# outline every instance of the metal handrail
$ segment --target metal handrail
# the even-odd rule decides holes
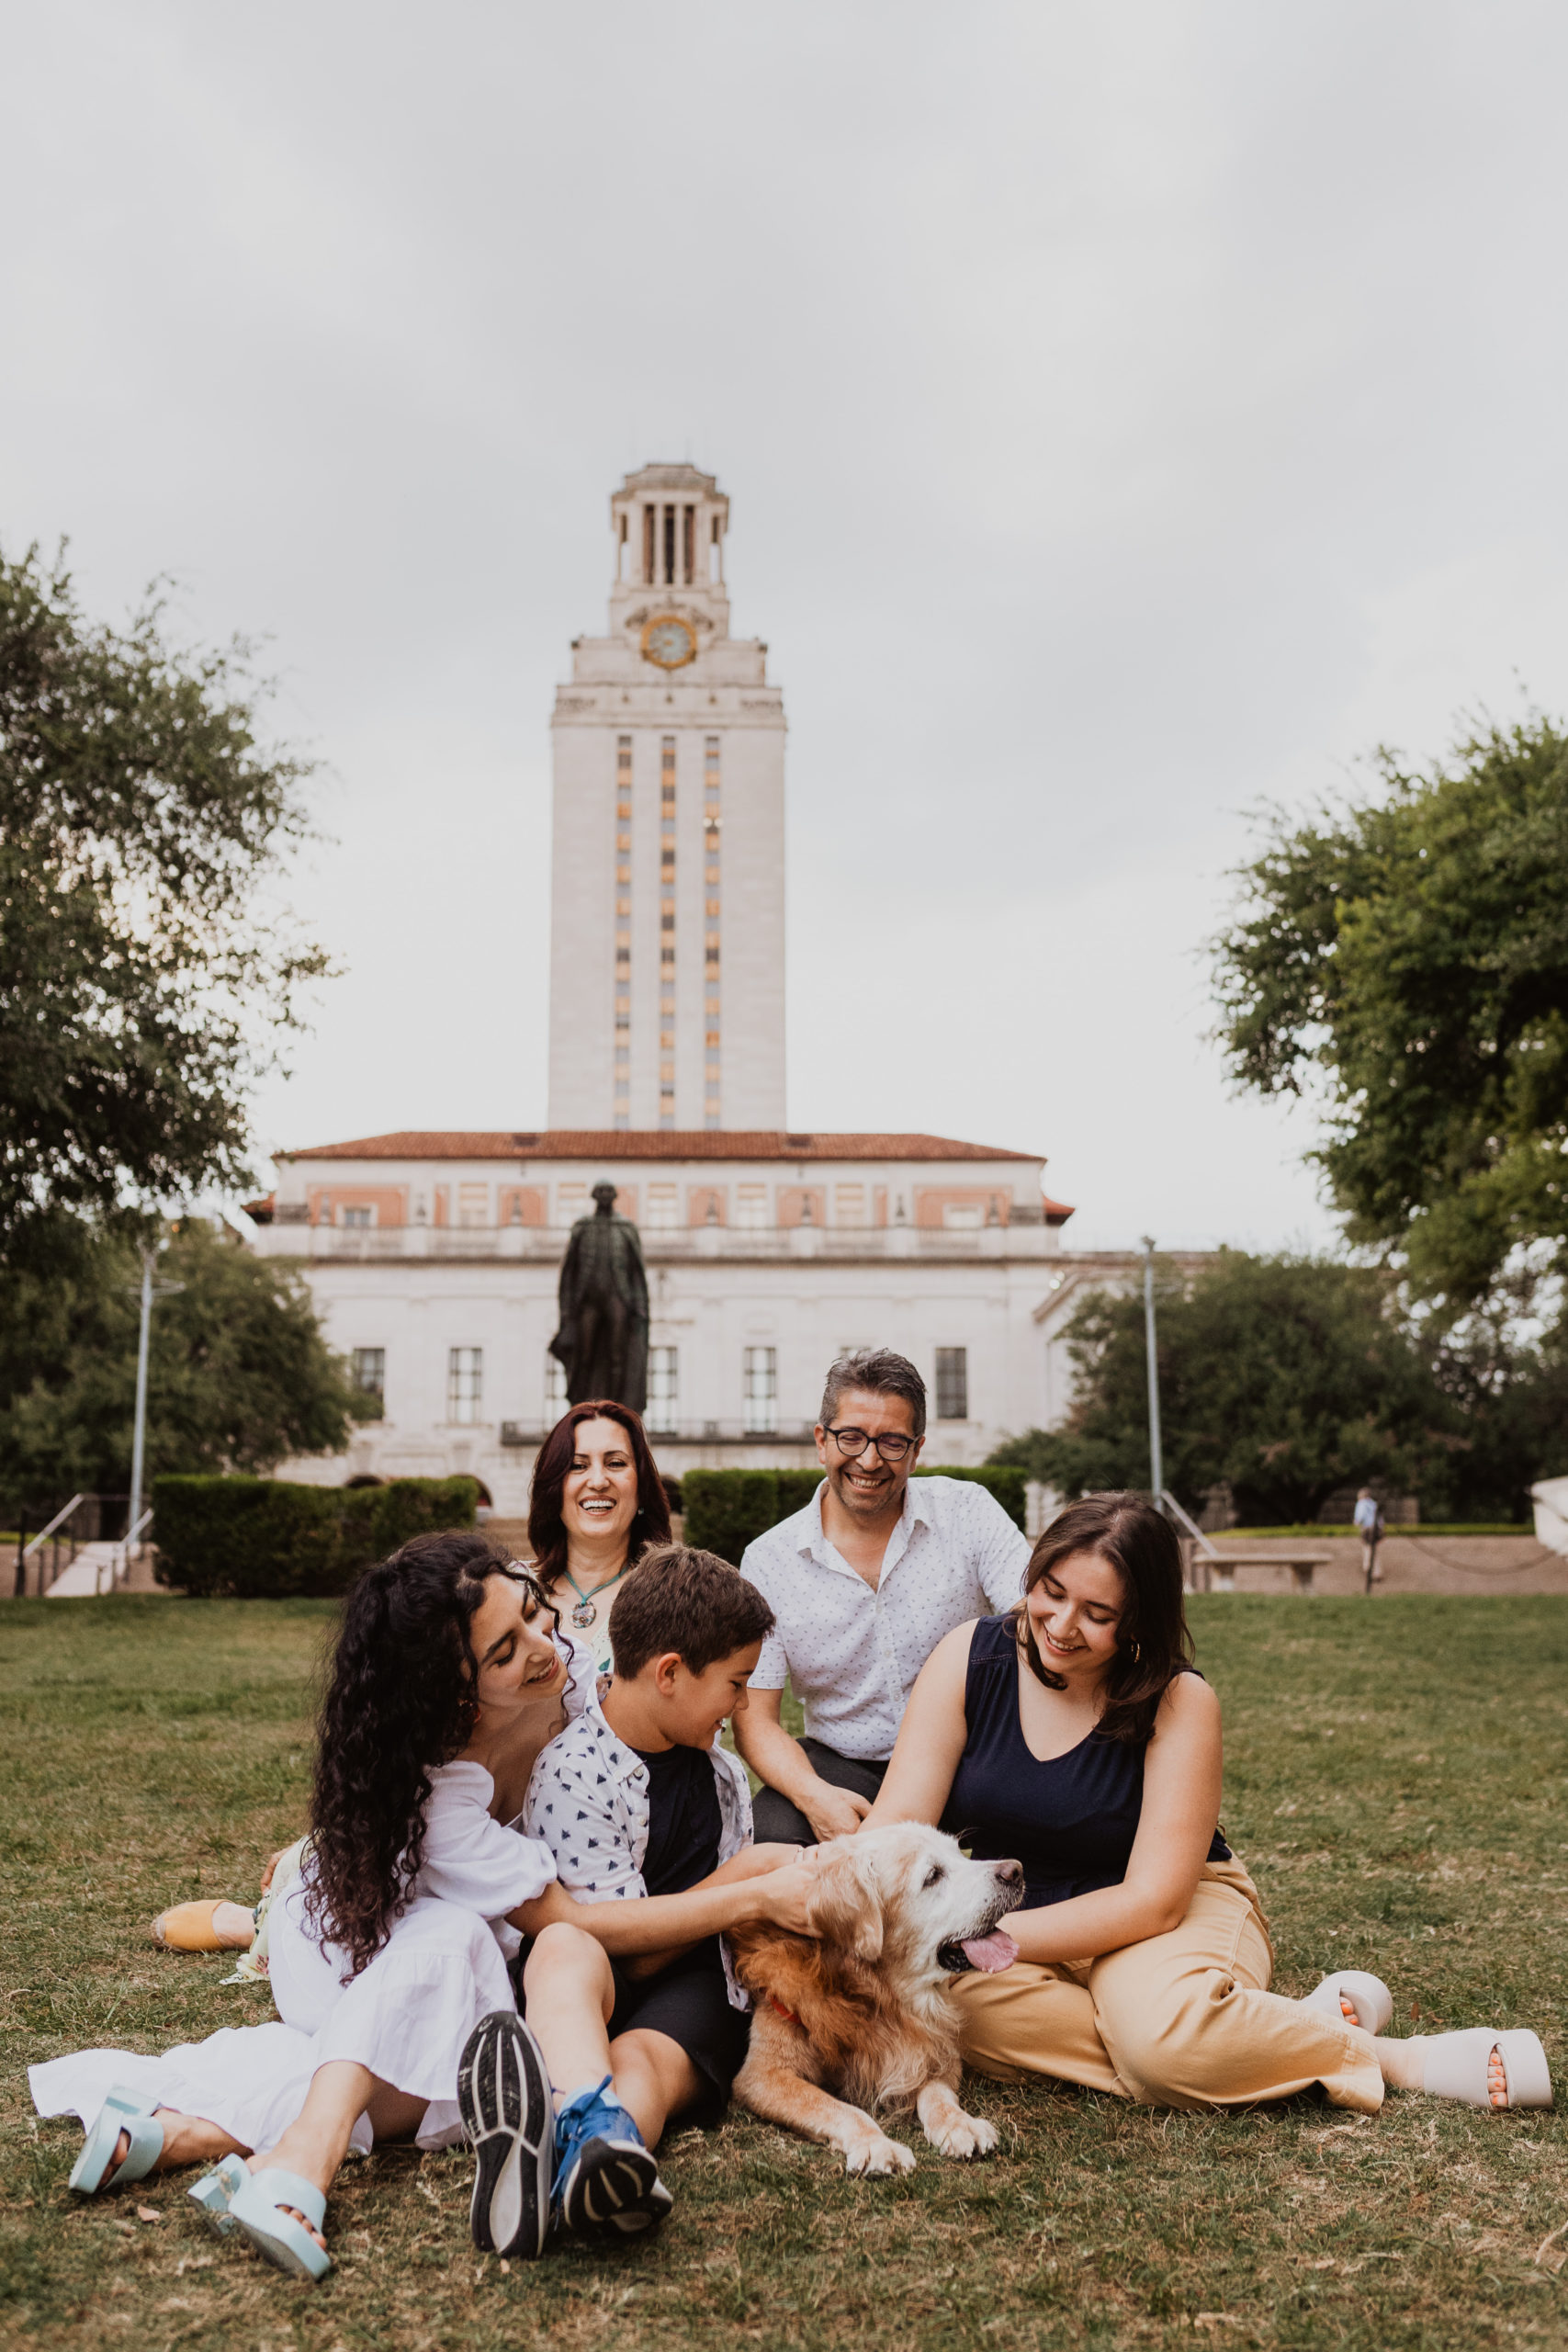
[[[114,1570],[111,1578],[111,1587],[123,1581],[129,1575],[133,1546],[153,1519],[153,1507],[149,1506],[139,1517],[134,1526],[130,1529],[118,1547],[119,1557],[118,1569]]]
[[[1170,1515],[1176,1519],[1188,1535],[1200,1548],[1208,1559],[1219,1559],[1221,1554],[1168,1489],[1162,1489],[1158,1498]]]
[[[1169,1489],[1161,1488],[1156,1499],[1160,1505],[1176,1522],[1182,1534],[1203,1562],[1203,1589],[1209,1589],[1209,1578],[1213,1566],[1220,1562],[1222,1555]],[[1194,1561],[1183,1559],[1183,1579],[1194,1590],[1199,1589],[1197,1571]]]
[[[28,1558],[68,1520],[87,1498],[85,1492],[78,1492],[71,1500],[48,1524],[43,1530],[24,1547],[23,1559]]]

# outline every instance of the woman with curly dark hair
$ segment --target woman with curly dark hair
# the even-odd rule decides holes
[[[600,1675],[611,1672],[608,1614],[624,1578],[647,1549],[671,1541],[670,1506],[638,1415],[614,1400],[591,1400],[571,1408],[550,1431],[536,1459],[531,1488],[528,1534],[535,1569],[544,1590],[579,1637],[592,1645]]]
[[[86,2193],[200,2158],[226,2160],[193,2194],[219,2223],[242,2230],[278,2267],[319,2278],[329,2265],[321,2234],[325,2193],[349,2147],[400,2135],[437,2146],[460,2137],[458,2060],[478,2019],[513,2002],[507,1968],[522,1941],[512,1916],[555,1877],[549,1849],[513,1830],[536,1754],[588,1698],[592,1670],[527,1571],[495,1555],[483,1536],[466,1531],[418,1538],[363,1576],[349,1595],[320,1720],[310,1840],[303,1867],[274,1913],[270,1978],[283,2024],[226,2031],[151,2061],[118,2052],[86,2052],[32,2070],[39,2109],[96,2117],[71,2184]],[[239,2157],[265,2149],[249,2174]]]
[[[539,1750],[592,1700],[592,1658],[569,1635],[529,1570],[494,1555],[482,1535],[460,1532],[419,1538],[364,1575],[349,1595],[320,1721],[310,1841],[301,1871],[273,1908],[270,1979],[282,2023],[229,2030],[153,2058],[109,2049],[78,2052],[29,2070],[39,2112],[80,2115],[87,2132],[70,2186],[86,2195],[198,2160],[217,2165],[190,2193],[221,2235],[237,2230],[280,2269],[317,2279],[331,2267],[322,2235],[326,2194],[347,2151],[397,2137],[440,2147],[468,2136],[479,2154],[470,2225],[481,2249],[535,2256],[542,2250],[549,2210],[555,2132],[550,2084],[536,2045],[521,2023],[506,2043],[505,2064],[471,2061],[479,2020],[515,2007],[509,1965],[522,1949],[522,1913],[558,1876],[551,1848],[515,1827]],[[714,1885],[580,1913],[604,1949],[632,1958],[686,1944],[753,1915],[801,1928],[807,1916],[807,1872],[775,1870],[759,1854],[752,1885]]]
[[[546,1596],[579,1640],[589,1645],[602,1683],[611,1673],[608,1613],[626,1575],[649,1547],[667,1544],[671,1533],[668,1498],[637,1415],[614,1400],[594,1400],[571,1408],[549,1432],[537,1458],[531,1489],[529,1535],[535,1574]],[[165,1950],[244,1953],[232,1981],[254,1980],[269,1974],[272,1920],[284,1888],[298,1868],[300,1849],[297,1845],[272,1858],[264,1875],[259,1904],[202,1897],[164,1910],[152,1924],[152,1939]]]

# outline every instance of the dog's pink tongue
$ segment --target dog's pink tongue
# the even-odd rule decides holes
[[[964,1940],[961,1947],[973,1967],[986,1973],[996,1973],[1010,1967],[1018,1959],[1019,1948],[1012,1937],[998,1928],[983,1937]]]

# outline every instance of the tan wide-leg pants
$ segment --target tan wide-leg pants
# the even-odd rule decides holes
[[[1320,2083],[1333,2105],[1376,2113],[1384,2097],[1381,2071],[1367,2036],[1268,1991],[1274,1956],[1258,1894],[1245,1867],[1234,1860],[1206,1864],[1187,1916],[1174,1930],[1093,1960],[1042,1965],[1021,1961],[998,1974],[968,1973],[955,1983],[964,2062],[977,2073],[1013,2082],[1038,2074],[1148,2104],[1181,2109],[1227,2108],[1282,2099]]]

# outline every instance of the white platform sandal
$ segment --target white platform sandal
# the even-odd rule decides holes
[[[110,2088],[102,2109],[89,2131],[69,2177],[68,2188],[84,2197],[132,2184],[151,2173],[164,2147],[164,2132],[152,2109],[140,2094],[119,2086]],[[117,2166],[113,2155],[122,2133],[129,2141],[127,2154]]]
[[[323,2226],[326,2199],[322,2191],[296,2174],[276,2166],[248,2174],[231,2198],[228,2213],[232,2226],[276,2268],[316,2283],[333,2267],[330,2256],[287,2207],[293,2207],[317,2231]]]
[[[1342,1999],[1348,1999],[1355,2007],[1357,2023],[1369,2034],[1381,2035],[1385,2031],[1393,2017],[1393,1996],[1383,1981],[1367,1972],[1349,1970],[1334,1973],[1325,1977],[1298,2005],[1321,2013],[1341,2026],[1348,2022],[1343,2014]]]
[[[1493,2106],[1489,2080],[1489,2062],[1495,2050],[1502,2060],[1508,2093],[1506,2108],[1551,2109],[1554,2101],[1548,2062],[1539,2036],[1528,2030],[1496,2030],[1476,2027],[1427,2038],[1421,2086],[1426,2094],[1490,2109]]]

